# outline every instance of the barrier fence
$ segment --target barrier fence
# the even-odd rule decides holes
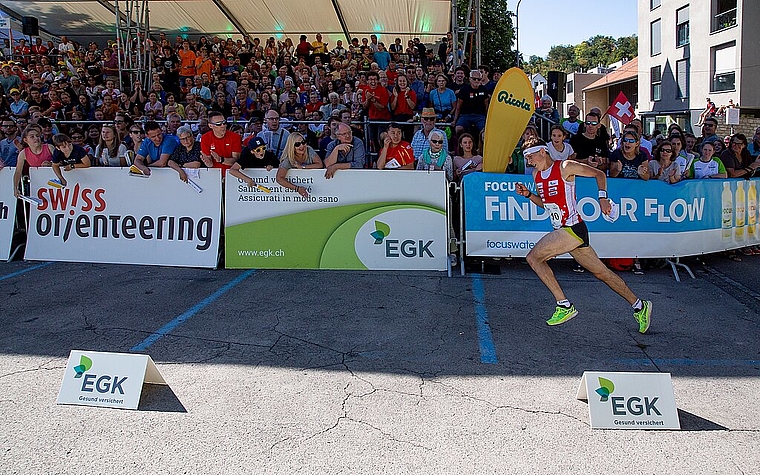
[[[180,180],[172,169],[153,169],[150,178],[132,177],[122,168],[79,169],[65,174],[69,186],[60,189],[48,183],[54,176],[50,168],[31,169],[31,196],[41,201],[30,210],[25,259],[203,267],[216,268],[223,227],[225,263],[228,268],[447,270],[450,220],[457,210],[447,208],[447,185],[443,172],[342,170],[327,180],[323,170],[290,170],[286,179],[309,190],[308,199],[275,182],[277,170],[244,170],[253,180],[271,193],[228,175],[224,189],[219,169],[188,171],[202,192]],[[578,178],[577,191],[579,210],[591,233],[591,242],[601,257],[673,258],[714,252],[760,244],[757,203],[760,179],[690,180],[672,186],[659,181],[608,179],[609,195],[620,211],[613,223],[601,218],[594,179]],[[535,192],[535,185],[527,176],[481,173],[465,175],[462,192],[463,257],[524,257],[541,237],[551,230],[548,214],[513,191],[519,181]],[[17,200],[12,196],[12,167],[0,170],[0,258],[8,260]]]
[[[8,260],[10,255],[14,226],[17,200],[14,195],[13,190],[13,177],[14,169],[10,168],[2,168],[0,171],[0,260]]]
[[[757,215],[757,191],[760,186],[760,180],[729,179],[723,180],[687,180],[674,185],[654,180],[649,181],[620,179],[607,179],[609,197],[619,208],[619,215],[613,223],[603,219],[598,203],[596,181],[588,178],[578,178],[576,189],[579,210],[590,231],[591,243],[600,257],[672,258],[715,252],[760,244]],[[552,230],[548,213],[514,192],[516,183],[523,183],[535,194],[534,180],[527,176],[481,173],[473,173],[464,177],[465,234],[466,256],[495,257],[524,257],[541,237]]]

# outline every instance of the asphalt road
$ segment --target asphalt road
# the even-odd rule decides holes
[[[501,274],[449,278],[439,273],[208,270],[110,265],[22,262],[0,263],[0,473],[221,473],[757,473],[760,461],[760,406],[755,402],[760,380],[760,257],[746,257],[738,263],[713,255],[705,267],[695,266],[697,278],[675,282],[669,268],[649,270],[644,276],[622,275],[637,295],[655,302],[650,333],[640,336],[628,305],[590,275],[572,273],[568,262],[554,262],[558,277],[580,314],[562,326],[548,328],[543,321],[554,311],[552,297],[522,260],[502,261]],[[574,398],[582,373],[587,370],[671,372],[683,431],[591,430],[587,404]],[[55,405],[70,349],[151,354],[169,387],[145,385],[139,411]]]

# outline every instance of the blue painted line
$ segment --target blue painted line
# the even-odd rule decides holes
[[[641,358],[637,359],[624,359],[612,360],[616,363],[632,365],[654,365],[652,364],[667,366],[700,366],[723,367],[760,366],[760,360],[747,360],[725,359],[688,359],[684,358],[676,359],[655,359],[651,360],[646,358]]]
[[[481,359],[481,363],[488,364],[497,364],[498,362],[490,326],[488,322],[488,315],[485,302],[484,288],[479,274],[472,274],[472,286],[473,294],[476,300],[475,308],[476,312],[476,319]]]
[[[0,281],[7,280],[24,274],[31,271],[49,266],[54,262],[46,262],[41,264],[40,264],[26,268],[22,270],[5,275],[0,277]]]
[[[140,343],[132,347],[130,351],[144,351],[157,341],[172,331],[177,327],[189,319],[256,272],[256,270],[249,270],[244,272],[209,296],[169,322],[148,337]]]

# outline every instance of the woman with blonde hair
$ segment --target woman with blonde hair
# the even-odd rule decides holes
[[[14,186],[14,196],[18,197],[23,194],[19,187],[23,175],[28,176],[29,172],[29,167],[51,167],[54,149],[52,145],[48,144],[42,142],[42,128],[36,124],[30,124],[23,131],[21,137],[21,141],[23,149],[19,152],[13,180]]]
[[[102,126],[100,133],[100,139],[95,151],[95,157],[97,165],[102,166],[122,167],[127,166],[127,158],[126,160],[127,147],[122,141],[117,129],[111,125],[107,124]]]
[[[309,196],[308,190],[304,187],[295,185],[286,179],[286,175],[290,169],[319,169],[323,168],[323,162],[312,147],[308,145],[306,139],[298,132],[292,132],[288,137],[283,151],[280,158],[280,162],[276,178],[277,183],[286,188],[295,191],[305,198]]]

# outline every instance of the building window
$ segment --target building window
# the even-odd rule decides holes
[[[688,89],[689,77],[689,60],[687,59],[676,61],[677,94],[676,99],[683,99],[688,97],[689,93]]]
[[[662,0],[650,0],[650,10],[652,10],[660,6]]]
[[[713,0],[713,19],[711,27],[711,33],[735,26],[737,23],[737,0]]]
[[[712,76],[711,92],[731,91],[735,89],[736,53],[736,44],[735,41],[711,48]]]
[[[661,20],[659,19],[650,24],[650,39],[651,43],[650,48],[650,55],[653,56],[657,55],[661,53]]]
[[[676,11],[676,46],[679,47],[689,44],[689,7],[688,5]]]
[[[566,82],[566,93],[568,94],[572,94],[573,92],[573,85],[574,81],[572,80]]]
[[[651,80],[651,101],[661,101],[661,80],[662,82],[661,73],[661,66],[658,66],[651,68],[650,72]]]

